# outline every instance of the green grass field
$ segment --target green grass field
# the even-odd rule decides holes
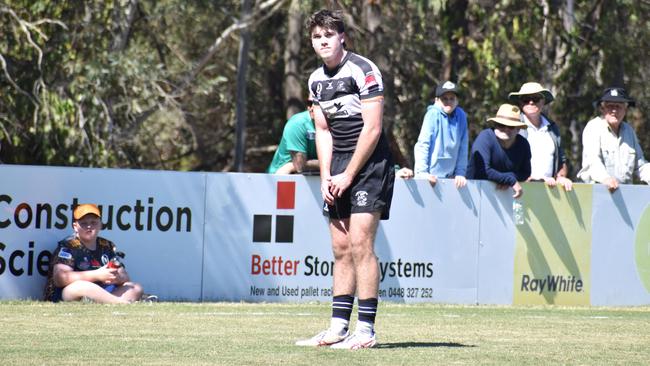
[[[297,339],[313,335],[327,326],[330,312],[329,304],[169,303],[138,304],[117,306],[82,303],[0,302],[0,365],[60,364],[197,365],[362,365],[501,364],[524,365],[573,364],[590,365],[595,364],[618,365],[645,364],[650,363],[650,308],[595,308],[460,306],[427,304],[413,305],[381,303],[377,327],[379,345],[375,349],[352,351],[297,347],[292,344]]]

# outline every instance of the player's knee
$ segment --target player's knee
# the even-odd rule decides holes
[[[370,246],[365,242],[360,242],[353,245],[352,246],[352,254],[356,261],[357,260],[363,259],[374,258],[375,256],[374,249],[371,244]]]
[[[143,293],[144,291],[142,285],[138,283],[133,282],[129,282],[124,285],[130,287],[130,291],[133,295],[133,297],[139,299]]]
[[[332,245],[333,253],[335,259],[342,259],[346,257],[351,255],[351,247],[350,243],[346,240],[340,240],[338,241],[333,241]]]
[[[85,296],[91,291],[91,287],[97,285],[87,281],[79,280],[71,283],[62,289],[62,301],[77,301]]]

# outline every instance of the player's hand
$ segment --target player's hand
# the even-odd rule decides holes
[[[551,187],[555,187],[557,185],[557,181],[552,177],[543,177],[545,184]]]
[[[521,197],[523,194],[523,188],[519,182],[517,182],[512,186],[513,192],[514,190],[513,198],[516,198],[514,199]]]
[[[498,184],[497,182],[496,187],[496,189],[499,190],[505,190],[510,189],[510,186],[506,184]]]
[[[607,187],[610,192],[612,193],[618,188],[619,184],[617,179],[613,177],[607,177],[603,182]]]
[[[117,277],[114,283],[114,284],[121,285],[129,281],[130,279],[124,267],[121,267],[117,269]]]
[[[454,179],[456,188],[461,188],[466,186],[467,182],[467,181],[466,177],[462,176],[455,176],[455,178]]]
[[[118,278],[118,269],[116,268],[109,268],[108,265],[104,265],[104,266],[99,268],[96,270],[97,280],[105,284],[113,284]]]
[[[334,197],[331,193],[330,189],[331,183],[331,177],[325,177],[321,179],[321,192],[324,202],[331,206],[334,205]]]
[[[558,177],[556,180],[557,184],[563,186],[566,192],[567,191],[572,191],[572,186],[573,182],[569,179],[565,177]]]
[[[427,178],[428,181],[433,188],[436,185],[437,181],[437,177],[434,175],[429,174]]]
[[[413,178],[414,174],[412,170],[408,168],[404,167],[396,171],[396,175],[398,178],[407,179]]]
[[[344,171],[344,172],[331,177],[330,186],[330,191],[334,198],[340,198],[343,194],[350,186],[352,183],[352,177]]]

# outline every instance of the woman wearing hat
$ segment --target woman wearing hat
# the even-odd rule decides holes
[[[587,183],[604,183],[611,192],[615,191],[619,184],[632,184],[634,173],[646,184],[650,184],[650,164],[645,160],[644,155],[634,130],[624,119],[627,109],[635,105],[634,99],[630,98],[624,88],[607,88],[602,95],[596,102],[601,115],[589,121],[583,131],[582,140],[583,145],[582,168],[578,174],[578,178]]]
[[[531,148],[531,175],[528,180],[541,181],[552,187],[558,184],[563,186],[569,192],[572,188],[572,181],[566,177],[568,172],[567,159],[562,148],[560,131],[555,123],[542,113],[544,106],[552,102],[554,98],[550,91],[538,83],[534,82],[529,82],[522,85],[519,91],[510,93],[508,97],[510,101],[519,106],[521,110],[521,120],[526,124],[527,128],[521,129],[519,133],[527,139]]]
[[[502,104],[499,109],[496,116],[487,120],[493,125],[482,131],[477,137],[472,146],[467,172],[467,179],[485,179],[495,182],[500,189],[512,188],[514,192],[513,197],[518,199],[523,193],[523,189],[519,182],[527,180],[531,172],[531,152],[529,142],[517,132],[527,125],[520,120],[520,109],[516,106],[508,104]]]

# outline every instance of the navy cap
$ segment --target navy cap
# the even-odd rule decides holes
[[[625,88],[618,88],[612,87],[614,88],[606,88],[603,94],[596,102],[598,105],[602,102],[621,102],[626,103],[630,106],[635,107],[635,100],[629,97],[626,92]]]
[[[454,83],[450,81],[445,81],[443,84],[439,85],[436,89],[436,97],[440,97],[441,96],[445,93],[447,92],[451,92],[457,95],[458,96],[459,94],[457,84]]]

